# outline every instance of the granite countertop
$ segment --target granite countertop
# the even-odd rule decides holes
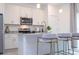
[[[41,32],[33,33],[20,33],[17,31],[11,31],[7,33],[4,34],[31,34],[29,35],[34,34],[40,34],[43,33],[42,34],[46,32]]]
[[[18,34],[22,36],[23,34],[24,36],[29,35],[41,35],[46,33],[20,33]]]
[[[17,31],[11,31],[7,33],[4,34],[17,34],[19,32]]]

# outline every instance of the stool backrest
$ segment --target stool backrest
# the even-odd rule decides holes
[[[79,33],[72,33],[72,37],[79,37]]]

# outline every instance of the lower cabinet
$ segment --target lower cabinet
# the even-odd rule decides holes
[[[17,44],[18,46],[18,41],[17,43],[18,39],[18,35],[16,34],[5,34],[5,40],[4,38],[5,41],[4,46],[5,44],[5,49],[7,49],[18,48]]]

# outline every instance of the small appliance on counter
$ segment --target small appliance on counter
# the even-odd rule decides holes
[[[9,31],[9,26],[6,26],[5,31],[5,33],[9,33],[10,29]]]
[[[28,25],[20,25],[19,29],[19,33],[30,33],[30,29]]]
[[[19,33],[40,33],[44,32],[43,27],[44,26],[36,25],[20,25],[19,29]]]

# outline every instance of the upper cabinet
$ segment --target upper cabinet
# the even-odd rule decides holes
[[[12,5],[7,5],[5,8],[5,16],[4,23],[7,24],[20,24],[20,17],[27,17],[32,18],[32,9],[30,8],[20,6]]]
[[[0,3],[0,13],[4,13],[4,8],[5,4],[4,3]]]
[[[38,11],[36,10],[32,10],[33,12],[33,24],[35,25],[39,24],[38,19]]]
[[[7,5],[5,8],[5,17],[4,21],[5,19],[4,23],[7,24],[19,24],[20,22],[20,18],[19,13],[20,7],[15,5]]]
[[[15,5],[6,5],[5,8],[4,22],[4,24],[20,24],[20,17],[24,17],[33,18],[33,25],[41,25],[42,21],[45,20],[45,15],[44,10],[39,9],[31,7],[29,7],[25,6],[27,7]]]
[[[33,10],[33,24],[36,25],[42,25],[42,23],[45,19],[45,16],[43,10],[38,9],[34,9],[36,10]]]
[[[20,17],[27,17],[32,18],[32,9],[27,7],[20,7]]]

